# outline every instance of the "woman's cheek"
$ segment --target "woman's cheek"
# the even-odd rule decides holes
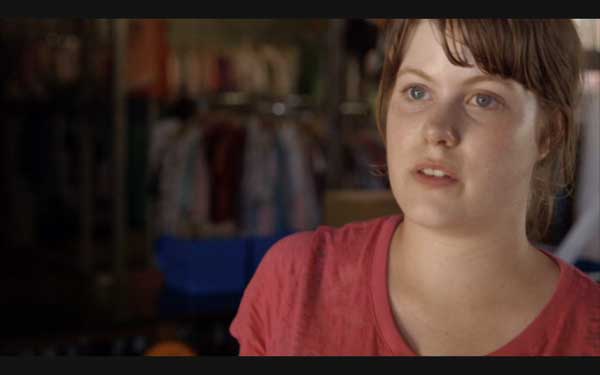
[[[405,133],[415,129],[418,125],[423,122],[424,112],[409,112],[404,109],[406,108],[401,108],[401,105],[397,105],[394,108],[390,107],[386,123],[390,131],[394,133],[401,132]]]
[[[530,167],[528,162],[529,152],[516,142],[508,134],[496,134],[497,136],[489,137],[487,141],[480,143],[476,150],[473,150],[471,160],[480,165],[481,168],[490,179],[499,180],[499,182],[509,183],[511,180],[514,184],[516,179],[520,179],[526,176]]]

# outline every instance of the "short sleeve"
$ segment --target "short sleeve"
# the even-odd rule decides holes
[[[269,298],[268,297],[269,292],[268,288],[270,283],[267,280],[273,271],[269,256],[270,250],[263,259],[246,288],[236,315],[230,327],[230,333],[238,341],[240,349],[239,356],[256,356],[265,355],[266,351],[266,346],[268,323]]]
[[[287,294],[286,289],[290,284],[288,279],[295,273],[294,269],[303,259],[296,251],[309,247],[311,237],[310,232],[300,232],[281,239],[268,250],[246,288],[236,315],[230,326],[230,333],[238,341],[240,349],[239,356],[257,356],[268,355],[271,351],[269,347],[272,337],[275,320],[287,314],[285,310]]]

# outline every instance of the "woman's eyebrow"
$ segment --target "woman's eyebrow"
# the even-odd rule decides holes
[[[502,77],[494,75],[482,74],[484,75],[477,75],[469,78],[464,81],[463,82],[464,85],[471,85],[480,82],[494,82],[502,85],[510,89],[512,88],[512,86],[508,80],[502,78]]]
[[[433,82],[434,80],[426,73],[422,70],[417,68],[413,68],[407,67],[409,68],[401,68],[398,72],[397,76],[398,78],[406,74],[411,74],[419,76],[424,79],[428,81]]]

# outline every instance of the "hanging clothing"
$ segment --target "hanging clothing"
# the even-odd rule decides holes
[[[244,148],[246,133],[246,128],[235,126],[233,122],[218,122],[210,126],[206,131],[206,156],[210,172],[210,179],[214,187],[211,191],[211,220],[215,223],[219,223],[227,221],[233,222],[237,221],[239,209],[236,198],[239,194],[243,165],[242,156],[244,152]]]
[[[195,204],[195,192],[196,188],[195,181],[197,154],[203,150],[199,150],[199,142],[200,136],[194,138],[189,147],[189,150],[185,160],[184,173],[182,177],[180,194],[179,199],[178,216],[181,221],[182,230],[178,233],[185,233],[186,238],[190,236],[195,232],[196,222],[192,216],[193,208]]]
[[[278,128],[278,142],[284,151],[281,157],[284,166],[283,170],[287,172],[287,175],[283,176],[283,185],[288,188],[285,190],[286,196],[282,202],[285,206],[284,210],[287,212],[286,219],[286,225],[289,230],[297,231],[313,229],[318,225],[319,217],[315,186],[313,177],[310,173],[307,156],[304,150],[302,136],[297,125],[293,123],[288,123]]]
[[[276,206],[275,208],[276,196],[275,186],[277,179],[277,159],[276,140],[272,132],[261,124],[257,118],[251,118],[247,125],[247,135],[244,156],[244,166],[241,191],[242,219],[242,233],[246,235],[272,235],[275,231]]]
[[[192,206],[191,215],[192,220],[198,226],[202,226],[210,222],[210,210],[211,184],[210,173],[205,154],[206,145],[205,144],[204,134],[202,134],[197,141],[196,152],[196,158],[193,166],[191,167],[195,168],[194,185],[194,202]]]
[[[167,97],[168,93],[168,62],[170,50],[168,39],[168,21],[159,19],[140,19],[129,21],[129,28],[127,46],[127,59],[128,63],[125,71],[127,90],[131,92],[142,92],[154,98],[163,99]]]
[[[186,224],[182,221],[181,212],[183,187],[189,153],[197,147],[197,140],[200,135],[199,127],[183,125],[177,121],[170,120],[157,126],[153,138],[156,139],[160,137],[160,141],[153,142],[152,148],[154,152],[162,148],[165,154],[158,162],[160,166],[159,188],[158,219],[158,232],[164,234],[177,235],[185,230]],[[158,136],[163,133],[163,137]]]

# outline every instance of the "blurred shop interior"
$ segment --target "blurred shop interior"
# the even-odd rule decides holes
[[[382,19],[195,19],[1,19],[0,24],[2,134],[0,199],[4,208],[0,236],[2,243],[0,354],[52,356],[103,355],[236,355],[238,348],[228,329],[245,287],[265,252],[282,236],[324,225],[340,226],[345,223],[399,212],[382,169],[386,153],[375,125],[374,108],[382,62]],[[600,147],[600,20],[577,20],[586,52],[586,90],[579,118],[583,127],[577,185],[572,195],[557,195],[555,220],[542,246],[556,252],[568,241],[571,262],[600,281],[600,248],[598,214],[588,219],[589,208],[598,206]],[[572,228],[588,225],[574,237]]]

